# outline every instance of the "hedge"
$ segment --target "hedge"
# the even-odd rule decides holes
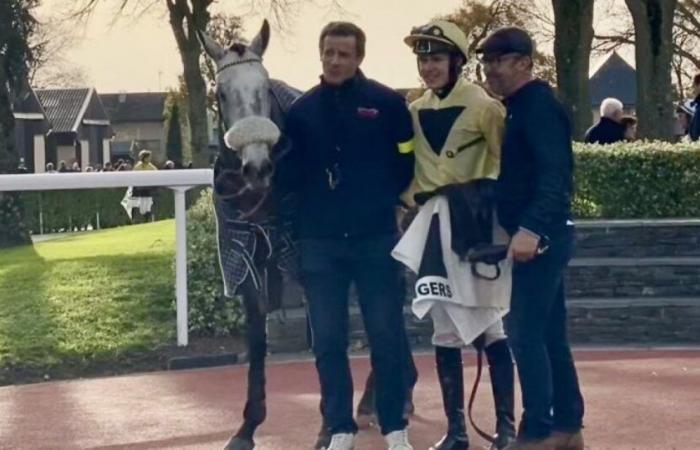
[[[575,144],[574,149],[576,158],[574,213],[578,218],[633,218],[700,217],[700,144],[671,144],[655,142],[640,142],[604,146]],[[219,271],[216,244],[216,229],[210,188],[188,192],[188,204],[197,201],[188,211],[188,274],[190,310],[190,329],[193,334],[202,336],[227,335],[239,331],[243,324],[241,298],[228,299],[223,296],[221,276]],[[104,228],[128,223],[128,218],[120,204],[125,189],[101,190],[30,193],[23,194],[28,214],[27,220],[33,231],[38,232],[39,201],[43,212],[45,229],[67,229],[71,225],[75,226],[95,225],[96,212],[100,213],[100,225]],[[160,188],[154,199],[156,218],[173,217],[172,191]]]
[[[99,215],[99,228],[103,229],[126,225],[131,223],[121,203],[127,188],[111,189],[77,190],[26,192],[21,194],[25,209],[25,221],[33,234],[39,234],[42,229],[40,216],[43,220],[43,233],[88,229],[88,225],[94,229],[98,228],[97,220]],[[156,188],[153,193],[153,216],[155,220],[174,218],[174,195],[172,190],[167,188]],[[190,206],[202,188],[196,188],[187,192],[187,205]]]
[[[239,332],[243,325],[244,320],[243,313],[242,300],[239,296],[231,299],[225,297],[223,293],[223,285],[218,261],[216,227],[211,188],[202,191],[194,206],[189,209],[187,217],[188,251],[188,287],[189,309],[189,328],[192,333],[199,336],[225,336]]]
[[[588,145],[576,143],[574,147],[576,164],[575,177],[576,191],[574,201],[574,216],[581,218],[603,218],[608,219],[700,217],[700,143],[691,144],[686,143],[643,142],[604,145]]]

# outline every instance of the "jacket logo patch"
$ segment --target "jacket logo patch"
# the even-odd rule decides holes
[[[357,109],[357,113],[359,117],[363,118],[374,119],[378,117],[379,115],[379,110],[375,108],[371,108],[359,107]]]

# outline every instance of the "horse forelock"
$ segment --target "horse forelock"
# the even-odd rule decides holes
[[[244,46],[244,52],[242,56],[236,51],[229,52],[216,64],[221,67],[229,66],[217,75],[217,92],[220,97],[221,112],[228,127],[232,126],[236,121],[249,116],[270,116],[269,81],[269,76],[263,65],[255,61],[256,56]],[[234,65],[238,61],[243,61],[242,65]]]
[[[243,57],[247,50],[247,48],[246,44],[239,42],[232,44],[229,49],[230,51],[235,52],[240,56],[238,57]]]

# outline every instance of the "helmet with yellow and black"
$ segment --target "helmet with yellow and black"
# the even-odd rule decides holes
[[[466,35],[455,23],[445,20],[434,20],[424,25],[414,27],[404,41],[413,51],[416,55],[422,55],[440,53],[448,53],[461,55],[466,63],[468,56],[468,44]]]

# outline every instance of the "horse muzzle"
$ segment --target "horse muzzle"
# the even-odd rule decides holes
[[[274,172],[274,167],[272,163],[269,159],[265,159],[258,164],[251,162],[247,162],[242,165],[242,174],[244,179],[249,186],[256,189],[265,188],[269,187],[271,183],[271,179]]]

